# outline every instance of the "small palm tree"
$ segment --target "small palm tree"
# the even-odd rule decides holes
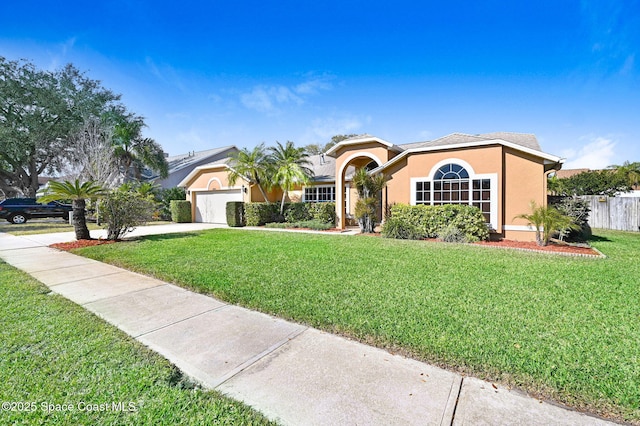
[[[126,179],[131,177],[139,179],[145,166],[150,168],[159,172],[161,178],[166,178],[168,175],[168,165],[162,148],[157,142],[150,138],[142,138],[142,130],[145,126],[143,118],[132,115],[129,115],[118,118],[114,128],[113,136],[114,144],[114,155],[123,175]]]
[[[231,155],[231,160],[229,164],[231,168],[228,175],[229,183],[233,187],[239,178],[243,178],[251,183],[255,183],[258,187],[265,201],[269,202],[264,187],[269,181],[269,172],[272,167],[269,157],[263,143],[250,150],[245,148]]]
[[[561,231],[571,229],[576,230],[581,229],[570,216],[565,215],[555,208],[550,206],[537,206],[533,200],[530,205],[531,213],[518,215],[514,217],[527,220],[529,224],[534,226],[536,230],[536,241],[539,246],[547,246],[552,235]]]
[[[370,175],[368,170],[365,167],[356,169],[353,178],[353,183],[357,190],[359,197],[355,207],[355,215],[360,227],[362,233],[373,233],[376,223],[378,208],[380,201],[380,193],[386,184],[386,177],[382,174]]]
[[[296,148],[293,142],[287,141],[284,146],[278,142],[276,147],[270,148],[271,153],[270,157],[274,170],[274,174],[272,178],[272,184],[281,188],[283,193],[280,210],[280,214],[284,214],[284,207],[285,199],[290,191],[297,185],[307,184],[313,175],[313,173],[309,167],[312,163],[308,160],[308,156],[304,148]]]
[[[74,182],[67,181],[61,182],[49,182],[49,193],[38,200],[41,202],[46,202],[63,199],[72,199],[73,215],[73,224],[77,241],[91,239],[86,223],[85,207],[87,198],[95,198],[104,194],[105,190],[99,185],[92,181],[88,181],[81,184],[77,178]]]

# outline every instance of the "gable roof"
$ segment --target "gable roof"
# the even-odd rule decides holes
[[[210,158],[212,159],[217,156],[224,153],[224,152],[238,149],[233,145],[201,151],[191,151],[185,154],[181,154],[173,156],[166,157],[168,165],[168,173],[169,175],[189,167],[193,167],[197,164]],[[157,171],[145,170],[145,179],[154,179],[160,176]]]

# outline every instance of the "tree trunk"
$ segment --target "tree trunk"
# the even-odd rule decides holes
[[[72,201],[73,213],[73,224],[77,240],[87,240],[91,239],[89,231],[86,224],[85,209],[85,199],[76,199]]]
[[[283,195],[281,203],[280,212],[281,215],[285,214],[284,213],[284,208],[285,198],[287,194],[287,192],[285,191],[283,191]]]

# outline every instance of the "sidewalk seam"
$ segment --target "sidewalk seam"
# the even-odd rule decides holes
[[[224,305],[211,309],[196,314],[165,325],[149,331],[136,335],[131,334],[131,336],[137,339],[144,337],[150,334],[166,328],[183,322],[203,315],[209,313],[221,310],[229,307],[233,305],[225,304]],[[117,295],[113,297],[118,297]],[[94,303],[93,301],[89,303]],[[143,289],[142,291],[147,289]],[[105,299],[99,300],[101,301]]]
[[[453,426],[457,409],[459,402],[461,392],[464,381],[464,377],[461,377],[460,384],[460,385],[457,392],[456,399],[451,419],[450,426]]]

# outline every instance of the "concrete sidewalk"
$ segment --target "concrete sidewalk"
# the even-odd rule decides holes
[[[0,233],[0,259],[32,275],[58,293],[100,316],[163,355],[186,373],[205,385],[245,402],[281,424],[302,425],[368,424],[465,425],[491,424],[602,425],[611,423],[537,400],[477,379],[466,377],[314,329],[228,304],[209,297],[194,293],[164,282],[47,247],[48,241],[62,237],[46,236],[17,237]],[[153,226],[153,233],[161,233],[161,226]]]

